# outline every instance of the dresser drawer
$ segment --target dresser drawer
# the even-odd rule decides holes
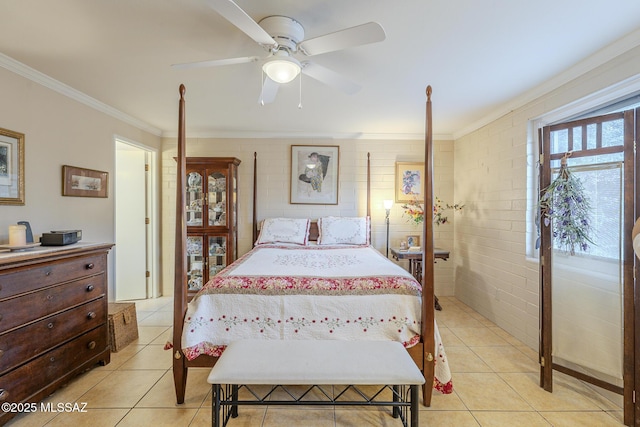
[[[0,274],[0,299],[2,299],[22,293],[56,284],[73,280],[87,276],[106,272],[106,256],[99,254],[91,256],[75,257],[71,259],[44,264],[40,266],[23,267]]]
[[[104,273],[99,275],[85,278],[64,284],[43,289],[16,297],[0,301],[0,333],[24,324],[100,297],[106,295],[106,277]]]
[[[107,335],[106,326],[101,326],[84,335],[79,337],[63,346],[59,347],[4,375],[0,376],[0,400],[7,402],[20,402],[29,398],[56,381],[68,375],[76,368],[80,367],[86,362],[104,352],[107,348]]]
[[[43,319],[7,333],[0,335],[0,374],[29,360],[49,350],[54,347],[105,323],[106,311],[106,299],[103,297],[78,307]]]

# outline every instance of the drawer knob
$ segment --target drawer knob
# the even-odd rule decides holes
[[[54,296],[50,294],[46,296],[46,298],[48,301],[52,301],[54,298]]]
[[[4,389],[0,389],[0,401],[6,401],[9,396],[9,392],[8,391]]]
[[[47,324],[48,329],[53,329],[54,325],[51,321],[50,323]]]
[[[96,317],[96,313],[92,311],[88,313],[87,318],[90,319],[95,319]]]
[[[94,286],[91,284],[90,284],[86,286],[86,291],[89,292],[93,291],[94,290]]]
[[[0,350],[0,360],[4,355],[4,351],[2,350]]]
[[[87,346],[90,350],[92,350],[96,348],[96,342],[94,341],[90,341]]]
[[[94,263],[90,263],[86,265],[86,268],[90,270],[94,268],[95,267]]]
[[[51,356],[50,358],[50,362],[53,362],[51,363],[55,362],[56,358],[55,360],[55,357]]]

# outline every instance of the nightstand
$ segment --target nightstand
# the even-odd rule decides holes
[[[423,255],[422,251],[408,250],[401,250],[398,248],[390,248],[390,251],[393,258],[397,260],[409,260],[409,272],[422,284],[422,263]],[[449,258],[450,252],[442,249],[434,248],[434,258],[437,259],[447,260]],[[435,296],[435,306],[436,310],[443,310],[439,303],[437,296]]]

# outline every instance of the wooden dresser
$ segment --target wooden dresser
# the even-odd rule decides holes
[[[98,363],[104,365],[110,362],[107,323],[107,254],[113,244],[78,243],[73,245],[58,247],[40,247],[24,252],[0,253],[0,403],[37,402],[47,396],[74,376]],[[3,411],[0,415],[0,426],[14,415]]]

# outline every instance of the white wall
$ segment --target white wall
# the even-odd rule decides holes
[[[187,138],[187,156],[238,157],[242,162],[239,167],[239,256],[252,248],[252,217],[253,153],[258,152],[258,219],[279,216],[316,218],[327,215],[357,216],[366,214],[366,153],[371,152],[371,190],[372,244],[384,254],[386,247],[385,211],[383,205],[384,199],[394,199],[395,161],[424,161],[424,141],[386,140],[249,139],[205,139]],[[289,186],[291,145],[340,145],[339,196],[339,205],[289,205]],[[162,213],[163,217],[162,242],[164,257],[163,271],[164,295],[172,293],[175,225],[175,203],[176,139],[165,139],[163,143],[162,169],[163,185]],[[445,200],[452,201],[453,185],[453,146],[451,141],[436,141],[434,166],[435,172],[435,192]],[[394,204],[390,217],[390,245],[395,246],[409,234],[420,234],[421,228],[414,226],[403,217],[400,205]],[[440,295],[453,295],[453,265],[448,261],[436,263],[436,292]],[[436,230],[436,245],[448,249],[453,250],[453,224],[442,226]]]
[[[114,136],[118,135],[160,150],[160,137],[150,134],[3,68],[0,68],[0,91],[3,95],[0,105],[0,127],[25,134],[25,206],[0,205],[0,242],[8,243],[8,226],[20,220],[28,220],[31,224],[36,242],[44,231],[66,229],[82,229],[84,242],[114,242],[114,187],[115,153]],[[64,164],[110,172],[109,198],[62,197],[62,168]],[[109,298],[113,296],[114,261],[111,253],[109,259]]]
[[[455,141],[455,154],[454,191],[456,200],[465,203],[465,209],[456,222],[454,242],[455,296],[531,347],[538,348],[538,318],[539,302],[538,263],[526,258],[526,231],[533,231],[532,226],[525,223],[527,200],[527,170],[534,161],[533,156],[527,157],[528,131],[529,121],[608,87],[640,73],[640,47],[636,47],[595,69],[567,83],[555,90],[503,116],[486,126]]]

